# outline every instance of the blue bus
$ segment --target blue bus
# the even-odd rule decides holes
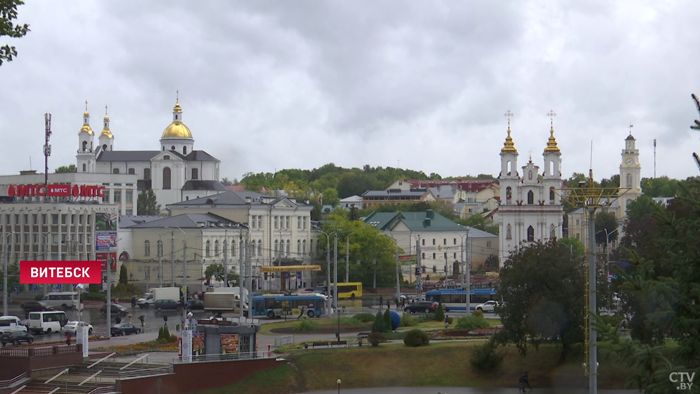
[[[271,319],[285,315],[292,316],[299,316],[303,308],[306,315],[310,318],[323,316],[326,312],[326,299],[323,295],[309,294],[302,294],[298,295],[271,295],[255,296],[252,301],[253,305],[252,312],[252,316],[266,316]]]
[[[437,303],[442,302],[445,311],[466,311],[466,293],[464,289],[445,289],[443,290],[433,290],[425,292],[427,301],[432,301]],[[496,300],[497,294],[496,290],[493,288],[487,288],[483,289],[470,289],[470,310],[474,310],[476,305],[492,300]]]

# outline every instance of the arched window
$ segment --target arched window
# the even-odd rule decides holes
[[[531,226],[529,226],[527,230],[527,241],[530,242],[534,242],[534,228]]]
[[[509,202],[512,197],[512,189],[509,185],[506,189],[506,198]]]
[[[313,243],[313,239],[311,239],[310,242],[309,246],[310,254],[313,255],[314,253]]]
[[[277,255],[278,253],[279,248],[278,250],[279,241],[277,240],[274,241],[274,246],[273,250],[275,255]]]
[[[506,239],[508,239],[508,240],[512,239],[511,229],[511,225],[509,223],[506,228]]]
[[[159,256],[163,256],[163,244],[162,240],[158,240],[160,241],[157,241],[157,255]]]
[[[128,170],[128,174],[135,174],[135,169],[133,168],[129,168]]]
[[[289,255],[290,251],[290,240],[288,240],[286,241],[286,245],[285,254],[288,255]]]
[[[205,255],[206,257],[210,257],[210,242],[208,239],[205,244]]]
[[[262,241],[260,240],[258,240],[257,247],[257,254],[258,256],[262,256]]]
[[[214,245],[214,256],[217,257],[218,257],[219,253],[219,241],[217,240],[215,240]]]
[[[171,146],[171,150],[174,151],[175,151],[176,147],[175,149],[175,146]]]
[[[82,171],[85,172],[86,172],[86,164],[82,164]]]
[[[531,205],[534,204],[534,195],[533,191],[529,191],[527,195],[527,204]]]
[[[550,187],[550,191],[549,196],[550,201],[553,202],[555,198],[555,189],[554,187]]]
[[[150,242],[151,241],[148,240],[144,241],[144,256],[150,256]]]
[[[106,151],[107,149],[107,145],[105,144],[104,143],[102,147],[103,151]]]
[[[627,174],[626,177],[626,187],[632,187],[632,176],[631,174]]]
[[[511,161],[508,161],[507,164],[506,168],[507,172],[507,176],[508,174],[510,177],[512,170],[512,165]]]
[[[183,146],[183,154],[186,155],[187,155],[187,147],[185,146]]]
[[[82,150],[83,152],[87,151],[87,141],[83,141],[82,146]]]
[[[171,189],[171,171],[169,167],[165,167],[163,170],[163,178],[162,182],[163,186],[163,189],[167,190]]]
[[[550,238],[555,238],[556,236],[555,230],[556,228],[554,224],[551,224],[550,227]]]
[[[234,257],[236,256],[236,247],[235,240],[234,240],[232,241],[231,242],[231,256]]]
[[[118,174],[120,173],[119,168],[114,168],[113,170],[113,174]]]
[[[151,178],[151,169],[149,168],[145,168],[144,171],[144,179],[146,180],[150,180]]]
[[[301,252],[301,240],[298,240],[297,243],[297,254],[300,254]]]
[[[163,147],[162,145],[162,151],[166,150],[165,149],[164,145]]]
[[[198,169],[196,168],[192,168],[191,175],[191,179],[196,180],[198,179]]]
[[[302,243],[302,255],[305,256],[306,254],[306,240],[303,240]]]

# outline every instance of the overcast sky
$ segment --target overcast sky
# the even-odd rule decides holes
[[[398,166],[446,176],[487,173],[497,176],[507,127],[506,110],[513,111],[512,133],[523,166],[532,151],[533,161],[541,163],[550,128],[549,110],[555,110],[554,131],[563,155],[563,177],[588,170],[593,141],[593,169],[596,180],[619,173],[620,155],[631,124],[640,151],[643,177],[653,177],[653,140],[657,138],[657,174],[683,178],[700,174],[690,155],[700,151],[700,134],[688,128],[699,116],[689,94],[700,94],[700,2],[696,0],[562,1],[244,1],[120,1],[29,1],[19,9],[19,22],[31,24],[31,33],[19,41],[0,37],[0,44],[16,45],[20,56],[0,67],[0,129],[3,137],[2,174],[13,174],[30,167],[43,170],[43,113],[53,113],[51,169],[74,163],[85,100],[89,102],[92,128],[99,134],[107,104],[117,150],[158,150],[161,133],[171,122],[176,90],[180,91],[183,119],[194,135],[195,147],[221,159],[221,177],[240,178],[245,172],[270,172],[285,168],[313,169],[330,162],[343,167]]]

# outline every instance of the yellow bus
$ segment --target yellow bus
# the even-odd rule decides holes
[[[341,299],[348,298],[353,299],[357,298],[362,297],[362,282],[351,282],[349,283],[338,283],[338,298]],[[331,292],[333,292],[335,288],[335,284],[331,284]]]

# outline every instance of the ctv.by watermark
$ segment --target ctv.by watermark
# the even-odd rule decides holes
[[[673,383],[677,384],[676,389],[679,390],[691,390],[693,385],[693,381],[695,376],[695,372],[689,373],[691,372],[671,372],[669,375],[669,380]]]

